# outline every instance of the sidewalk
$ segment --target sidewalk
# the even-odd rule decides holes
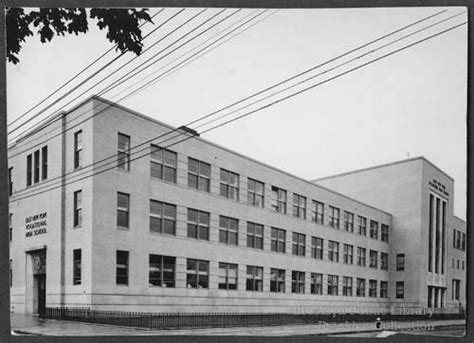
[[[299,325],[256,327],[216,328],[169,330],[154,330],[139,328],[56,320],[48,319],[41,319],[36,316],[16,314],[11,314],[12,328],[15,334],[43,335],[56,336],[122,336],[141,335],[178,336],[198,335],[203,336],[285,336],[360,333],[365,332],[374,336],[384,336],[403,331],[404,333],[414,332],[436,334],[435,330],[444,327],[466,325],[464,320],[393,322],[383,323],[382,330],[375,330],[375,323],[326,323],[320,322],[313,325]]]

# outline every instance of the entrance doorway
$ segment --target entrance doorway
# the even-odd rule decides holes
[[[46,310],[46,249],[37,249],[39,250],[27,251],[27,257],[27,299],[27,312],[40,315],[45,314]]]
[[[37,313],[41,315],[45,314],[46,304],[46,274],[36,274],[35,276],[34,274],[34,279],[36,295],[37,303],[35,307],[37,309]]]

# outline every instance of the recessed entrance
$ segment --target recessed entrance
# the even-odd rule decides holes
[[[27,279],[31,280],[26,284],[28,285],[27,294],[30,300],[29,304],[30,311],[35,314],[44,314],[46,307],[46,249],[41,249],[27,252],[27,257],[30,263],[29,264]]]

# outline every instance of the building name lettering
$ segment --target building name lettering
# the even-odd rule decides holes
[[[25,236],[28,237],[35,236],[41,234],[47,233],[47,212],[43,212],[45,213],[42,213],[25,218],[25,227],[26,231]]]
[[[433,188],[435,189],[442,194],[448,197],[449,197],[449,193],[446,191],[446,187],[441,183],[435,179],[432,179],[432,181],[429,181],[429,185]]]

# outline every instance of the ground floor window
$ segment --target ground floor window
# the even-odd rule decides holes
[[[305,278],[305,273],[300,271],[292,271],[292,293],[304,294]]]
[[[175,257],[149,254],[149,286],[168,287],[172,288],[175,287],[175,273],[176,259]]]
[[[187,259],[187,288],[209,288],[209,261],[198,260],[194,259]]]
[[[338,276],[332,275],[328,275],[328,290],[327,294],[330,295],[338,295]]]
[[[321,295],[323,294],[323,283],[322,278],[323,280],[323,275],[318,273],[311,273],[311,284],[310,282],[311,288],[311,292],[312,294]]]
[[[233,290],[237,290],[238,270],[238,264],[225,263],[219,262],[219,271],[218,288],[220,289]]]
[[[403,299],[404,297],[404,282],[402,281],[398,281],[400,282],[396,282],[396,298],[399,299]]]
[[[277,292],[284,293],[285,291],[285,270],[281,269],[276,269],[272,268],[270,274],[270,291],[273,292]]]
[[[77,285],[81,284],[82,260],[82,256],[81,249],[77,249],[73,250],[73,285]]]
[[[263,267],[253,266],[247,266],[246,286],[246,290],[249,291],[263,291]]]
[[[128,278],[129,258],[129,253],[128,251],[124,251],[118,250],[116,253],[116,284],[119,285],[128,285]]]

